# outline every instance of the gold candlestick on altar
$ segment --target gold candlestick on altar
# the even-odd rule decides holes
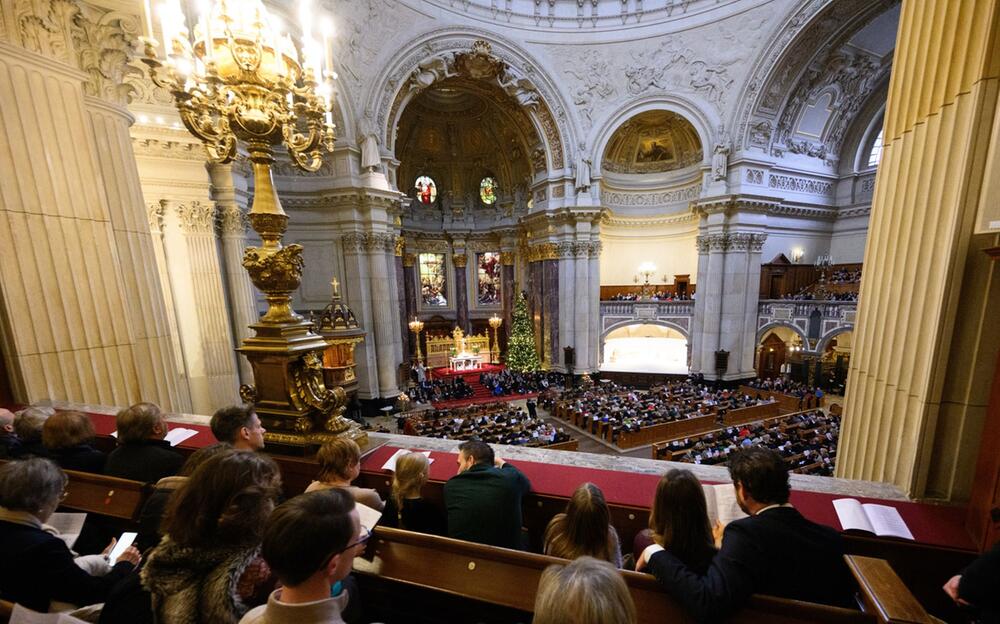
[[[490,353],[491,359],[491,364],[495,364],[499,363],[499,359],[500,351],[499,347],[498,330],[502,323],[502,319],[495,314],[488,320],[488,322],[494,333],[493,346]]]
[[[424,323],[415,317],[408,325],[409,329],[415,334],[416,342],[416,362],[421,363],[423,358],[422,354],[420,340],[420,334],[424,327]]]
[[[267,429],[266,440],[295,447],[296,452],[342,433],[366,443],[367,436],[342,416],[346,399],[342,388],[327,388],[323,382],[322,357],[326,342],[311,330],[312,325],[291,309],[291,295],[300,285],[304,265],[301,245],[281,245],[289,217],[283,210],[271,176],[275,147],[282,145],[294,165],[306,171],[318,171],[325,151],[334,150],[332,112],[334,73],[329,61],[322,67],[321,52],[313,36],[308,0],[302,0],[302,42],[298,48],[287,34],[277,31],[277,23],[260,0],[207,2],[191,34],[187,26],[195,22],[186,16],[180,0],[166,0],[161,6],[165,58],[158,57],[158,44],[151,36],[143,37],[144,59],[154,84],[171,92],[184,126],[205,144],[209,162],[228,163],[236,157],[238,141],[244,145],[253,167],[255,193],[248,219],[264,244],[246,249],[243,264],[255,286],[265,294],[269,309],[253,327],[256,333],[239,348],[252,364],[256,384],[240,387],[241,398],[252,403]]]

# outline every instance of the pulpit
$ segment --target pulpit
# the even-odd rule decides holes
[[[364,341],[365,332],[358,323],[352,310],[341,300],[337,280],[333,280],[333,296],[331,301],[318,316],[311,317],[316,333],[325,339],[327,346],[323,352],[322,365],[324,381],[327,387],[342,387],[350,400],[357,394],[358,383],[355,372],[355,346]]]

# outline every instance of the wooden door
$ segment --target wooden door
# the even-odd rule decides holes
[[[786,347],[784,341],[773,332],[766,337],[762,343],[758,360],[757,374],[760,378],[765,379],[781,376],[781,371],[786,359]]]

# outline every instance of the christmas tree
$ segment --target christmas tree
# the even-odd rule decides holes
[[[540,366],[539,358],[535,348],[535,341],[533,327],[529,318],[525,293],[522,291],[516,301],[513,315],[511,332],[508,343],[508,350],[506,364],[510,370],[518,372],[529,372],[538,370]]]

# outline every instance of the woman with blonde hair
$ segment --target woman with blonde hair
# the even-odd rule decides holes
[[[539,581],[534,610],[533,624],[636,624],[636,609],[626,584],[620,572],[607,562],[584,556],[577,559],[565,566],[553,565],[544,570]]]
[[[385,504],[375,489],[357,487],[350,484],[360,475],[360,465],[361,451],[355,440],[339,437],[322,445],[316,455],[316,460],[320,468],[317,478],[307,487],[306,492],[310,492],[337,487],[343,489],[351,494],[355,501],[382,512]]]
[[[619,568],[623,566],[618,534],[610,523],[610,512],[602,492],[594,483],[584,483],[577,488],[567,505],[566,511],[553,517],[546,529],[544,540],[544,554],[569,559],[573,559],[583,556],[590,556],[610,562]]]
[[[386,503],[381,522],[384,526],[437,535],[445,535],[445,521],[440,509],[422,497],[421,492],[429,477],[429,459],[423,454],[416,451],[398,457],[392,484],[392,492]]]

